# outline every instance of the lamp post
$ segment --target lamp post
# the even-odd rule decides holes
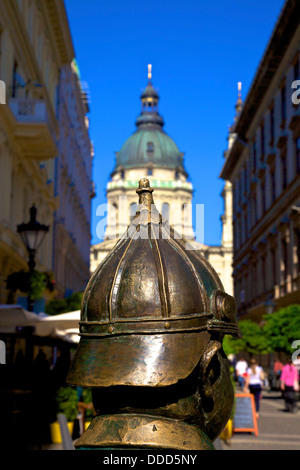
[[[28,261],[29,272],[32,273],[36,265],[35,258],[36,253],[42,242],[46,234],[49,230],[49,226],[43,225],[36,220],[37,210],[34,204],[30,209],[30,219],[28,223],[23,223],[17,226],[17,231],[20,235],[23,242],[26,247],[29,256]],[[28,294],[28,310],[33,312],[33,301],[32,296],[30,291]]]
[[[270,353],[270,370],[271,386],[271,390],[272,390],[274,383],[274,355],[272,350]],[[275,311],[274,310],[276,304],[271,300],[273,299],[268,299],[265,303],[266,314],[271,314]]]

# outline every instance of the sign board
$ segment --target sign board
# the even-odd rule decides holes
[[[239,394],[235,394],[235,410],[233,426],[233,432],[253,432],[257,437],[258,431],[255,406],[254,398],[253,394],[241,393]]]

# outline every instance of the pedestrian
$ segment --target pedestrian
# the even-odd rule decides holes
[[[274,364],[273,371],[275,375],[276,384],[276,388],[279,388],[280,390],[280,378],[283,366],[283,363],[278,359],[277,359]]]
[[[283,392],[286,407],[285,411],[294,412],[297,410],[296,399],[296,392],[299,388],[299,374],[294,364],[293,363],[291,358],[289,358],[286,365],[283,367],[281,375],[281,389]]]
[[[275,361],[273,370],[276,375],[276,379],[280,379],[281,372],[283,367],[283,364],[279,359]]]
[[[236,370],[236,375],[240,388],[243,389],[245,385],[245,376],[248,366],[248,365],[245,359],[243,357],[236,362],[235,372]]]
[[[245,386],[245,392],[249,391],[250,393],[254,395],[254,399],[256,412],[256,417],[259,418],[260,402],[261,392],[262,390],[263,382],[265,378],[265,374],[262,367],[258,365],[255,359],[251,359],[250,366],[247,370],[247,374]]]

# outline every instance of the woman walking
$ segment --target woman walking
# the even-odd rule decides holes
[[[260,398],[264,377],[264,372],[261,366],[258,365],[255,359],[251,359],[250,366],[247,371],[246,382],[245,387],[245,391],[250,391],[250,393],[254,395],[255,406],[256,410],[256,417],[259,418],[260,402]]]
[[[299,383],[299,374],[296,368],[292,362],[292,358],[289,358],[286,365],[283,367],[280,380],[281,382],[281,389],[283,392],[284,400],[285,398],[286,411],[293,412],[297,410],[296,401],[296,391],[298,391]]]

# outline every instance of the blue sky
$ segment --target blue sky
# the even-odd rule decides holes
[[[134,122],[140,111],[140,93],[147,84],[147,63],[153,64],[153,85],[160,94],[159,112],[165,119],[165,130],[185,154],[185,166],[195,190],[193,203],[205,204],[205,224],[204,241],[208,244],[219,244],[221,239],[221,226],[220,217],[223,211],[221,195],[223,183],[219,176],[223,163],[223,153],[227,145],[228,127],[232,124],[237,93],[237,82],[242,81],[242,97],[245,98],[283,5],[284,0],[217,0],[210,2],[199,0],[165,0],[146,2],[131,0],[65,0],[74,46],[82,80],[88,83],[91,97],[91,136],[95,149],[93,176],[97,194],[92,206],[92,243],[97,243],[96,226],[100,219],[96,217],[96,207],[106,201],[105,189],[114,165],[114,152],[120,150],[124,142],[135,130]]]

